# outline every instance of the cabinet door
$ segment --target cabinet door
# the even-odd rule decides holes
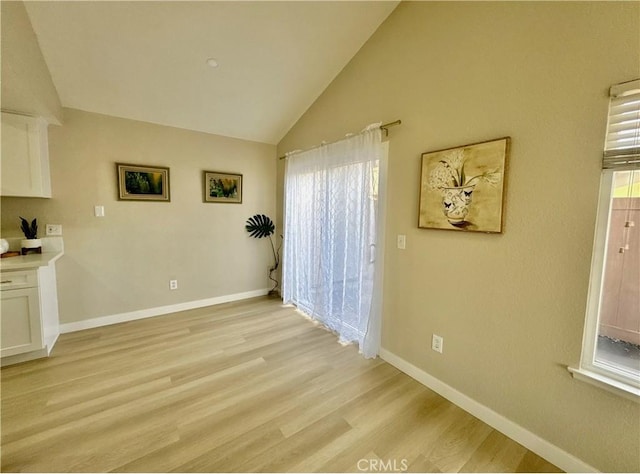
[[[49,168],[47,129],[46,121],[37,118],[2,112],[1,168],[2,172],[1,181],[0,196],[51,197],[50,173]]]
[[[0,356],[8,356],[36,350],[43,348],[42,333],[39,310],[38,291],[37,287],[21,289],[2,291],[1,297],[0,326]]]

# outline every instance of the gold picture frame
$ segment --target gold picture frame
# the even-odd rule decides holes
[[[208,203],[242,203],[243,185],[243,174],[211,171],[203,171],[203,202]]]
[[[430,152],[422,153],[418,228],[495,233],[501,233],[503,228],[506,168],[510,149],[510,136],[498,139]]]
[[[143,165],[120,163],[116,163],[116,167],[118,182],[118,200],[146,201],[159,201],[170,202],[170,176],[168,167]]]

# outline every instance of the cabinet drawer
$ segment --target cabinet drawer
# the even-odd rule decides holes
[[[20,271],[4,272],[0,274],[0,290],[4,291],[7,290],[23,288],[37,287],[38,283],[37,272],[35,269],[30,271]]]

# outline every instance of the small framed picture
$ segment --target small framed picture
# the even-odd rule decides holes
[[[204,180],[203,191],[203,202],[232,203],[242,203],[242,182],[243,178],[242,174],[237,174],[209,171],[203,171]]]
[[[169,167],[116,163],[117,174],[118,178],[118,200],[157,201],[170,202],[169,181]]]

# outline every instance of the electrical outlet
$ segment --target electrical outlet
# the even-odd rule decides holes
[[[397,234],[397,248],[400,249],[406,249],[406,235],[399,234],[398,236]]]
[[[443,353],[443,337],[439,336],[440,335],[433,334],[432,337],[432,350],[437,351],[435,352]]]
[[[178,281],[176,280],[170,280],[169,286],[170,288],[170,290],[174,290],[178,289]]]
[[[62,225],[58,224],[46,224],[46,235],[49,236],[61,236],[62,234]]]

